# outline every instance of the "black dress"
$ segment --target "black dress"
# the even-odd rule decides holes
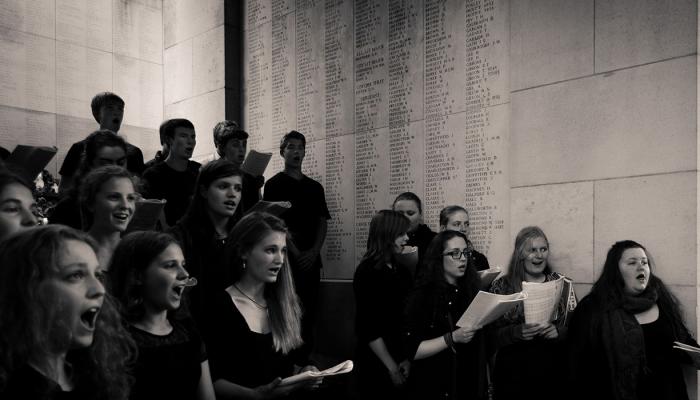
[[[184,400],[195,399],[201,376],[201,363],[207,360],[207,356],[203,343],[192,322],[186,320],[182,321],[172,320],[173,330],[168,335],[158,336],[130,325],[130,331],[138,346],[138,358],[133,371],[135,380],[130,396],[131,400],[144,400],[160,398],[167,399],[180,399]]]
[[[379,338],[383,339],[389,353],[397,364],[408,358],[402,347],[402,318],[406,298],[412,286],[412,279],[408,270],[397,264],[395,268],[388,267],[384,262],[372,260],[363,260],[356,269],[353,283],[356,305],[356,332],[358,340],[355,362],[355,372],[358,379],[358,391],[366,396],[377,398],[392,398],[397,395],[386,367],[370,348],[369,343]]]
[[[275,350],[271,333],[262,334],[250,330],[246,321],[227,292],[223,290],[219,290],[211,296],[210,310],[207,314],[204,334],[209,356],[210,368],[213,382],[222,379],[244,387],[253,388],[269,383],[278,377],[284,378],[293,374],[294,360],[290,354],[285,355]]]
[[[25,365],[14,372],[8,380],[4,390],[0,391],[0,399],[7,400],[89,400],[94,398],[96,392],[78,384],[77,383],[73,391],[66,392],[62,390],[58,384],[37,371],[29,365]]]
[[[572,316],[568,332],[567,343],[569,360],[568,365],[568,390],[572,399],[591,399],[612,400],[616,399],[610,355],[606,349],[601,328],[603,319],[607,316],[606,305],[588,295],[578,305]],[[644,341],[644,364],[640,361],[636,371],[630,371],[631,374],[639,374],[637,380],[639,384],[635,395],[637,400],[668,399],[688,400],[686,386],[680,364],[692,364],[692,360],[685,352],[673,349],[673,341],[678,341],[694,346],[699,346],[686,329],[676,338],[668,314],[660,305],[658,320],[648,324],[639,325],[633,315],[627,314],[628,323],[641,329],[640,338],[628,336],[624,340],[635,342]]]
[[[449,348],[427,358],[412,361],[411,370],[408,381],[408,393],[410,399],[484,399],[487,395],[486,367],[487,363],[483,334],[479,330],[470,342],[465,344],[455,343],[455,351]],[[410,295],[406,309],[404,342],[407,353],[413,356],[422,341],[442,336],[457,329],[456,323],[474,298],[476,290],[443,283],[430,282],[417,288]]]

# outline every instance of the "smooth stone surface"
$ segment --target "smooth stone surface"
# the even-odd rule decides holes
[[[164,96],[165,104],[171,104],[188,98],[192,96],[193,57],[192,40],[186,40],[164,50],[164,66],[163,64],[164,79],[168,84],[164,86]]]
[[[550,244],[550,252],[549,261],[554,271],[564,274],[577,283],[593,283],[595,279],[593,250],[594,210],[593,182],[579,182],[581,183],[559,184],[517,188],[511,189],[511,216],[510,220],[511,232],[510,252],[512,253],[513,245],[516,236],[521,229],[527,226],[539,226],[548,237]]]
[[[163,119],[163,66],[114,54],[113,74],[114,91],[124,99],[125,103],[124,119],[122,123],[147,128],[157,129]]]
[[[656,273],[667,284],[695,286],[697,273],[697,246],[696,242],[697,224],[697,172],[684,172],[679,173],[609,180],[595,182],[595,217],[594,221],[595,255],[595,267],[598,274],[601,270],[608,250],[616,241],[629,239],[639,242],[648,249],[656,264]]]
[[[112,54],[102,51],[57,41],[56,46],[56,94],[57,98],[56,113],[89,119],[93,118],[92,111],[90,105],[93,96],[99,92],[112,91]]]
[[[510,151],[511,157],[511,186],[519,186],[609,178],[689,170],[697,168],[696,142],[697,138],[696,120],[697,96],[695,83],[696,57],[692,56],[533,89],[512,94]],[[646,156],[651,148],[654,156]]]
[[[203,33],[193,38],[192,43],[192,91],[195,96],[215,90],[224,88],[225,80],[225,43],[224,26],[222,25]]]

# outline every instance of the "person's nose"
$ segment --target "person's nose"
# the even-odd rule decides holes
[[[26,227],[37,225],[38,221],[32,210],[26,208],[22,208],[21,215],[21,224],[24,226],[28,226]]]

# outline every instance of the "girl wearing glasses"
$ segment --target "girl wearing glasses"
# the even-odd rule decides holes
[[[135,382],[130,396],[131,400],[163,398],[178,399],[214,400],[214,391],[209,371],[208,359],[202,340],[193,323],[181,305],[186,287],[193,283],[186,269],[182,250],[173,237],[167,234],[151,231],[142,231],[126,235],[115,250],[109,272],[112,292],[121,304],[121,311],[129,325],[129,329],[138,346],[138,357],[133,370]]]
[[[489,269],[489,262],[485,255],[475,250],[471,241],[469,241],[470,225],[469,214],[465,208],[457,205],[452,205],[442,209],[439,216],[440,227],[440,231],[452,230],[461,232],[467,239],[467,246],[469,250],[468,258],[471,265],[473,265],[477,271],[485,270]]]
[[[412,279],[409,270],[396,261],[396,256],[401,253],[408,240],[409,220],[399,212],[388,210],[381,210],[370,221],[367,243],[367,250],[356,270],[353,283],[356,305],[356,331],[358,338],[358,346],[356,356],[356,370],[361,398],[397,398],[409,374],[410,364],[402,348],[401,337],[402,318],[405,300],[412,286]]]
[[[21,177],[8,171],[0,171],[0,241],[12,234],[30,227],[37,225],[38,221],[34,213],[36,209],[36,203],[31,190],[29,183],[25,182]]]
[[[480,331],[456,326],[457,322],[469,305],[478,291],[478,279],[475,270],[468,265],[467,259],[469,251],[466,237],[460,232],[448,230],[439,233],[432,241],[425,255],[423,280],[409,298],[406,310],[404,342],[406,350],[413,360],[408,385],[411,398],[420,399],[473,399],[484,398],[487,390],[486,377],[486,356],[484,344]]]
[[[562,380],[557,373],[562,369],[560,361],[556,355],[559,351],[564,332],[561,320],[542,324],[526,323],[522,303],[489,326],[493,349],[497,351],[492,377],[495,393],[495,399],[530,398],[550,399],[561,398],[561,393],[557,386]],[[530,226],[522,229],[517,235],[507,274],[492,283],[490,291],[497,294],[510,294],[522,291],[522,282],[545,282],[559,279],[561,275],[553,271],[549,263],[549,241],[540,227]],[[544,377],[548,377],[548,385],[536,384]],[[563,311],[556,314],[563,317]],[[527,362],[527,368],[522,366]]]

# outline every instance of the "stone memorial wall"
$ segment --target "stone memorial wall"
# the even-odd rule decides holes
[[[424,200],[424,221],[437,231],[439,209],[450,204],[464,205],[470,212],[472,228],[471,238],[477,248],[502,265],[509,247],[508,215],[510,210],[508,152],[509,140],[508,1],[424,0],[316,0],[290,1],[260,0],[246,2],[244,38],[244,127],[251,135],[249,147],[273,153],[273,162],[267,171],[268,178],[282,168],[278,145],[282,134],[294,129],[305,134],[308,140],[304,172],[324,185],[331,216],[324,252],[324,279],[351,279],[356,265],[365,251],[369,222],[376,211],[390,207],[395,196],[404,191],[414,191]]]

